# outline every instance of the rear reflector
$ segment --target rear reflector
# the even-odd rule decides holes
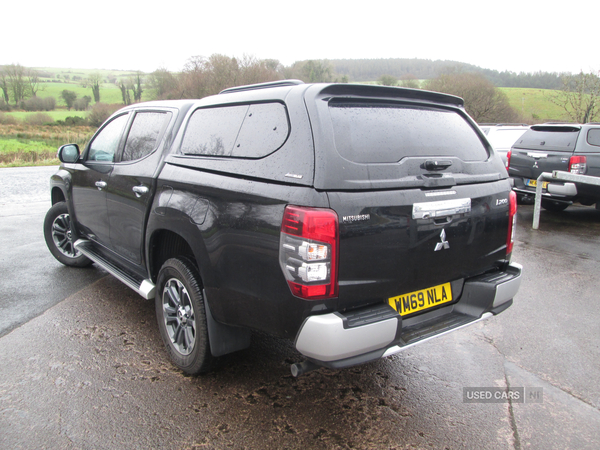
[[[515,192],[511,191],[509,195],[509,223],[507,239],[506,248],[507,246],[507,259],[511,260],[510,259],[511,254],[514,246],[514,234],[516,229],[517,213],[517,197]]]
[[[337,214],[332,210],[328,209],[287,206],[284,213],[281,228],[279,256],[281,268],[293,294],[298,297],[311,300],[330,298],[336,297],[338,292],[337,265],[339,242],[338,219]]]

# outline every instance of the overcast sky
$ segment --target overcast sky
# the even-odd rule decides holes
[[[0,64],[19,64],[29,67],[52,67],[154,71],[160,67],[179,72],[191,55],[209,56],[215,53],[238,57],[245,55],[279,60],[284,66],[305,59],[412,58],[459,61],[490,69],[529,72],[543,71],[570,72],[600,70],[600,53],[597,48],[600,32],[597,21],[600,10],[600,1],[575,2],[572,11],[549,1],[470,1],[462,0],[360,1],[274,1],[180,0],[160,1],[103,0],[94,2],[76,0],[33,0],[25,2],[10,2],[3,5],[0,29]]]

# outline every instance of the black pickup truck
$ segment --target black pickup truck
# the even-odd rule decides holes
[[[252,329],[293,340],[303,362],[292,365],[294,376],[318,367],[342,368],[388,356],[433,337],[495,315],[510,306],[520,284],[521,266],[511,262],[517,203],[502,162],[464,109],[462,99],[433,92],[387,87],[286,81],[230,89],[203,99],[143,103],[122,108],[103,124],[83,151],[71,143],[59,148],[60,169],[51,179],[52,206],[45,219],[44,232],[49,249],[60,262],[73,266],[99,265],[146,298],[155,300],[157,321],[167,349],[175,365],[193,375],[209,369],[213,358],[248,347]]]
[[[532,200],[535,195],[537,179],[543,172],[563,171],[578,175],[600,177],[600,124],[596,123],[586,124],[543,124],[531,126],[514,144],[510,152],[508,167],[510,176],[514,181],[514,189],[520,199]],[[542,188],[542,207],[552,211],[561,211],[576,202],[589,206],[596,204],[596,208],[600,210],[600,186],[589,183],[556,181],[544,181]]]

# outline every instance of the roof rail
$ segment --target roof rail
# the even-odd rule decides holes
[[[276,87],[281,87],[299,85],[305,83],[300,80],[290,79],[288,80],[282,80],[270,82],[241,86],[233,87],[222,90],[219,94],[238,92]]]

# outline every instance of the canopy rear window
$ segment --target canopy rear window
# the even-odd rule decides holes
[[[464,161],[485,161],[489,155],[474,129],[457,111],[378,102],[363,102],[340,100],[331,100],[329,104],[330,115],[332,120],[336,147],[341,156],[353,162],[366,164],[383,163],[395,163],[406,157],[420,156],[431,157],[457,157]]]
[[[580,130],[578,127],[564,126],[545,126],[532,126],[530,130],[526,132],[515,146],[519,148],[573,152]]]

